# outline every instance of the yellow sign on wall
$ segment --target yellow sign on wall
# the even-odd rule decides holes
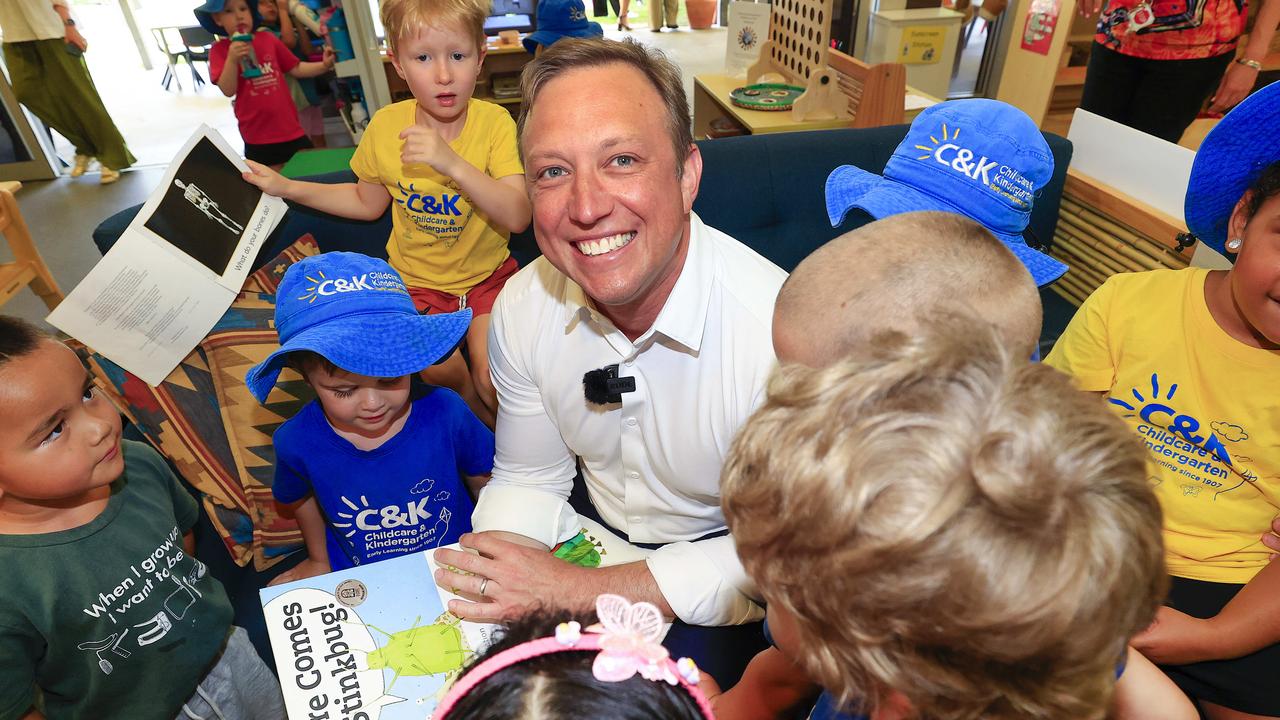
[[[933,64],[940,61],[945,41],[946,26],[909,26],[903,28],[903,32],[899,56],[897,61],[904,64]]]

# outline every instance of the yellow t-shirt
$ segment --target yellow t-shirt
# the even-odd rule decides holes
[[[349,165],[360,180],[383,185],[393,198],[393,229],[387,247],[390,264],[400,273],[408,286],[434,289],[461,296],[492,274],[508,257],[509,232],[495,228],[487,215],[475,208],[452,179],[423,164],[404,165],[400,158],[403,143],[398,134],[415,123],[416,101],[410,99],[381,108],[372,118]],[[449,146],[461,157],[493,178],[524,174],[517,146],[515,122],[502,106],[474,99],[470,99],[463,131]]]
[[[1280,352],[1249,347],[1226,334],[1211,317],[1203,294],[1207,269],[1192,268],[1117,275],[1109,279],[1083,304],[1045,362],[1072,375],[1083,390],[1106,392],[1114,409],[1137,431],[1150,451],[1149,477],[1163,509],[1167,567],[1171,575],[1205,581],[1244,584],[1266,565],[1271,554],[1259,541],[1280,509],[1280,404],[1275,393],[1280,376]]]

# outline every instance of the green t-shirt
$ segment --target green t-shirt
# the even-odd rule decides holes
[[[43,691],[47,718],[172,719],[195,689],[225,641],[233,612],[223,589],[201,562],[184,553],[183,534],[197,521],[197,503],[178,483],[160,456],[146,444],[124,441],[125,473],[114,483],[106,509],[90,523],[67,531],[30,535],[0,535],[0,574],[5,588],[0,593],[0,720],[19,717],[31,707],[36,686]]]

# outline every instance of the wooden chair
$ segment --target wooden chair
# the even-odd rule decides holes
[[[21,187],[21,183],[14,181],[2,181],[0,185],[0,233],[6,240],[15,258],[13,262],[0,264],[0,306],[8,301],[27,285],[41,298],[49,309],[53,310],[64,297],[48,268],[37,249],[13,193]]]
[[[851,127],[865,128],[904,123],[906,76],[906,67],[898,63],[884,63],[870,65],[833,48],[828,55],[828,65],[836,72],[838,89],[848,98],[848,112],[852,118]]]

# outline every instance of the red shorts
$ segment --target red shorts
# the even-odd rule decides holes
[[[497,297],[506,282],[519,268],[515,258],[509,256],[492,274],[461,296],[446,292],[427,288],[409,287],[409,293],[419,313],[426,314],[452,313],[468,307],[472,309],[474,316],[490,314]]]

